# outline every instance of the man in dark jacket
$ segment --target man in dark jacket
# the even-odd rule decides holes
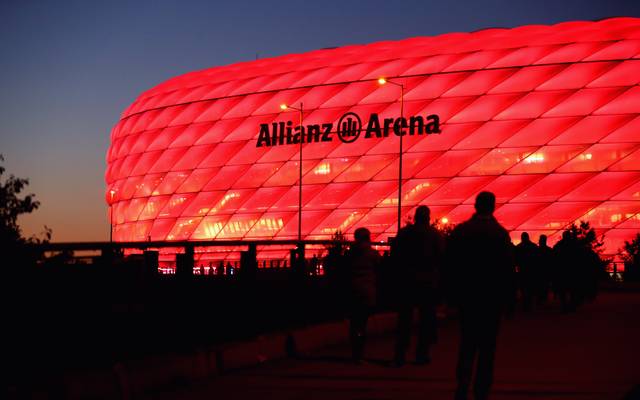
[[[352,355],[354,362],[359,363],[364,355],[364,349],[367,320],[375,304],[376,296],[376,272],[381,261],[381,256],[371,246],[370,230],[364,228],[357,228],[354,233],[355,244],[345,253],[345,266],[347,270],[350,317],[350,335],[352,350]]]
[[[495,350],[501,315],[511,300],[513,279],[513,250],[508,232],[497,221],[493,216],[495,205],[495,196],[489,192],[481,192],[477,197],[475,203],[476,213],[468,220],[458,225],[452,232],[448,242],[447,253],[447,266],[451,277],[452,299],[459,306],[461,339],[457,369],[458,387],[456,393],[456,400],[467,399],[474,363],[477,358],[474,392],[476,400],[487,399],[492,382]]]
[[[413,309],[417,306],[419,313],[419,320],[416,353],[416,364],[426,364],[430,362],[429,348],[436,340],[436,294],[437,274],[443,255],[443,243],[439,232],[430,225],[430,209],[426,206],[419,206],[416,210],[413,223],[401,229],[392,246],[392,257],[396,271],[396,297],[398,309],[398,323],[394,362],[394,366],[402,366],[405,361],[405,355],[409,344],[413,313]]]

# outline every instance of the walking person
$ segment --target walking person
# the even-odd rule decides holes
[[[437,341],[436,310],[437,298],[436,294],[437,276],[443,254],[443,241],[438,231],[430,225],[430,209],[423,205],[417,208],[414,217],[414,223],[402,228],[398,234],[392,246],[391,255],[393,261],[396,278],[396,298],[398,321],[394,360],[393,365],[398,367],[404,365],[406,354],[409,345],[414,306],[418,309],[419,318],[415,360],[417,364],[430,364],[430,346]]]
[[[554,287],[556,295],[560,302],[561,310],[564,313],[572,312],[576,310],[577,305],[576,274],[576,266],[579,262],[580,254],[579,247],[576,240],[572,236],[570,231],[565,230],[560,241],[553,246],[554,259],[555,263],[554,268],[555,272]]]
[[[522,297],[524,311],[528,312],[532,310],[534,297],[537,295],[538,278],[540,266],[538,260],[538,246],[530,240],[529,234],[526,232],[521,233],[521,242],[517,245],[515,250],[516,262],[518,266],[518,281]]]
[[[537,268],[539,272],[538,303],[541,304],[546,304],[548,300],[549,289],[551,285],[552,280],[553,266],[555,265],[554,256],[552,248],[547,245],[547,236],[543,234],[539,238],[538,247],[539,251],[538,256],[538,264]]]
[[[381,256],[371,246],[371,240],[370,231],[365,228],[357,228],[354,233],[355,242],[345,254],[345,265],[346,269],[349,301],[350,335],[353,362],[357,363],[361,362],[364,354],[367,320],[375,304],[376,296],[376,272],[381,261]]]
[[[467,400],[475,363],[476,374],[473,389],[476,400],[488,399],[493,378],[495,352],[501,317],[511,300],[513,279],[513,251],[509,235],[505,228],[500,225],[493,215],[495,207],[495,194],[488,192],[481,192],[475,199],[475,214],[468,220],[458,225],[452,232],[448,242],[446,259],[452,281],[453,301],[459,306],[461,336],[457,368],[457,387],[455,400]]]

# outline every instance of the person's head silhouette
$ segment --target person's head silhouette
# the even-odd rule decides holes
[[[370,231],[366,228],[363,227],[356,229],[354,233],[354,238],[356,242],[356,243],[363,244],[367,244],[371,243],[371,236]]]
[[[528,233],[529,232],[522,232],[521,237],[521,241],[524,242],[528,242],[530,241],[530,237]]]
[[[428,225],[430,221],[430,211],[429,207],[425,205],[422,205],[417,208],[415,212],[414,219],[415,224],[420,225]]]
[[[475,209],[477,214],[482,215],[492,215],[495,209],[495,200],[496,202],[495,195],[491,192],[482,191],[478,194],[475,200]]]
[[[540,235],[539,240],[539,245],[542,246],[546,246],[547,244],[547,236],[543,234],[544,235]]]
[[[562,239],[569,240],[571,239],[571,232],[567,230],[565,230],[562,235]]]

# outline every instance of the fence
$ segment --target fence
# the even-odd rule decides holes
[[[105,259],[120,258],[138,260],[151,270],[156,269],[163,274],[179,274],[212,276],[233,275],[242,270],[247,273],[253,270],[304,268],[310,275],[324,275],[323,259],[331,247],[348,247],[352,242],[329,240],[260,240],[244,241],[158,241],[136,242],[85,242],[49,243],[41,245],[41,249],[47,258],[64,256],[67,262],[92,264]],[[377,242],[372,245],[379,251],[387,251],[389,246],[387,242]]]

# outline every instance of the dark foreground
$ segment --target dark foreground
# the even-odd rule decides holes
[[[622,399],[640,382],[640,293],[602,293],[595,303],[586,305],[575,314],[559,314],[555,304],[532,314],[517,314],[515,319],[504,323],[498,345],[493,399],[561,399],[565,400]],[[440,331],[440,341],[434,349],[432,365],[426,366],[407,365],[402,368],[391,368],[386,365],[394,347],[391,335],[370,339],[366,352],[369,363],[362,365],[352,365],[349,361],[349,348],[345,345],[318,351],[301,359],[270,362],[257,367],[233,372],[191,387],[153,395],[155,399],[332,399],[452,399],[455,382],[454,372],[458,338],[456,321],[445,321]]]

